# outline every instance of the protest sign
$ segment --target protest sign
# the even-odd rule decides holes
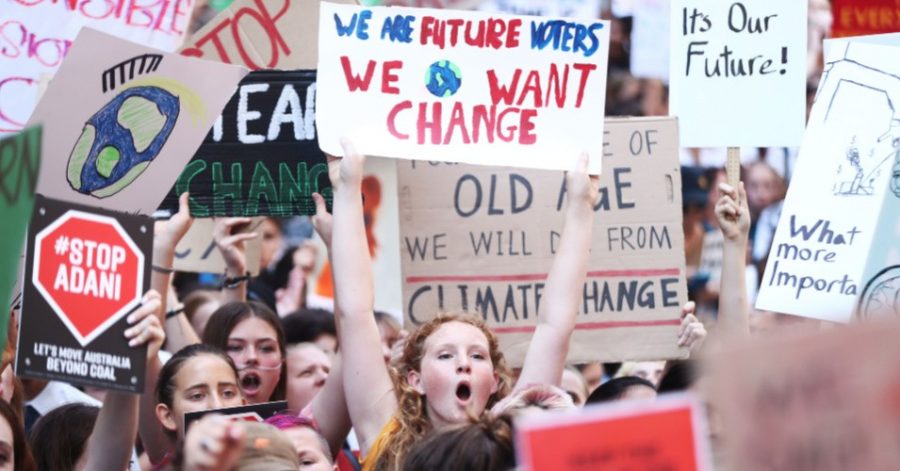
[[[479,10],[491,12],[502,12],[519,15],[589,19],[596,19],[600,17],[601,9],[601,0],[560,0],[549,2],[545,0],[485,0],[479,5]]]
[[[143,47],[85,27],[29,121],[43,126],[43,151],[47,157],[38,180],[38,192],[49,197],[107,209],[150,214],[155,210],[233,92],[246,70],[239,67],[196,60]]]
[[[288,405],[287,401],[277,401],[273,402],[263,403],[227,408],[206,410],[186,413],[184,416],[185,425],[184,430],[187,430],[193,422],[208,414],[218,414],[228,416],[231,420],[238,421],[263,422],[267,419],[280,413],[285,413],[288,409]]]
[[[670,36],[670,0],[636,0],[633,15],[630,48],[630,71],[635,77],[656,79],[668,82],[670,54],[669,44]]]
[[[136,0],[120,0],[100,2],[88,0],[9,0],[3,2],[3,13],[0,19],[0,37],[4,39],[0,54],[0,134],[19,131],[25,124],[38,101],[38,86],[41,76],[52,75],[63,61],[82,25],[102,30],[112,35],[169,52],[174,51],[184,38],[195,2],[191,0],[177,0],[149,2],[140,2]]]
[[[251,70],[266,69],[315,69],[317,62],[317,32],[320,0],[239,0],[234,2],[188,39],[180,51],[182,55],[241,65]],[[337,3],[355,4],[354,0],[328,0]]]
[[[176,248],[173,268],[179,271],[221,274],[225,272],[226,266],[220,251],[216,247],[213,235],[215,219],[195,219],[187,233],[179,242]],[[247,270],[254,276],[259,273],[259,269],[261,245],[261,237],[257,237],[244,242]],[[256,218],[248,225],[242,228],[240,232],[254,232],[262,222],[261,218]]]
[[[123,332],[129,327],[126,316],[139,306],[143,295],[149,289],[152,248],[153,221],[146,217],[104,211],[38,196],[30,226],[24,289],[23,312],[28,313],[21,318],[16,363],[16,374],[25,377],[63,381],[97,387],[143,393],[146,347],[130,348]]]
[[[900,48],[873,44],[850,42],[835,48],[826,63],[792,180],[775,234],[756,305],[761,309],[838,322],[849,322],[865,283],[890,264],[885,252],[875,252],[873,242],[880,237],[893,237],[896,221],[882,209],[897,206],[900,195],[897,171],[900,166],[897,150],[900,134],[896,129],[897,112],[893,104],[900,100]],[[872,265],[866,270],[867,258]]]
[[[576,413],[545,414],[527,415],[516,421],[516,438],[517,461],[524,471],[627,469],[685,471],[710,470],[709,449],[704,418],[699,405],[690,395],[663,397],[655,401],[624,401],[612,405],[588,406]]]
[[[41,161],[41,127],[34,127],[0,140],[0,205],[0,220],[6,224],[0,250],[0,302],[2,306],[0,313],[0,347],[4,346],[7,338],[8,317],[11,298],[18,277],[21,257],[27,226],[32,212],[38,173]]]
[[[805,100],[807,35],[807,1],[758,0],[751,2],[708,0],[671,0],[671,18],[670,109],[672,115],[679,116],[681,143],[684,147],[795,146],[800,143],[803,134],[806,106]]]
[[[560,172],[499,169],[432,162],[400,162],[398,171],[400,202],[401,257],[405,317],[413,325],[421,325],[441,311],[469,310],[479,313],[498,335],[508,362],[520,366],[535,327],[538,304],[561,232],[565,206],[564,175]],[[676,346],[682,304],[686,299],[677,126],[675,119],[607,119],[603,139],[604,165],[587,276],[569,352],[569,362],[637,360],[682,357],[687,353]]]
[[[331,5],[326,3],[321,6],[318,79],[330,85],[318,90],[317,123],[320,147],[329,154],[343,155],[340,137],[351,137],[361,153],[387,157],[523,167],[563,169],[573,167],[580,152],[591,153],[591,172],[599,174],[601,149],[596,136],[602,133],[609,34],[608,22],[558,20],[460,11]],[[367,113],[351,112],[363,108]]]
[[[315,71],[255,71],[244,78],[194,156],[181,173],[160,209],[176,212],[178,207],[178,195],[189,191],[191,215],[195,217],[268,215],[281,217],[316,213],[311,194],[320,191],[330,204],[331,191],[326,160],[316,141],[315,115],[316,86]]]
[[[831,0],[831,7],[833,15],[833,21],[831,29],[831,37],[840,38],[838,37],[856,36],[895,32],[900,30],[900,13],[897,9],[897,2],[893,0]]]
[[[366,6],[396,6],[405,7],[451,9],[460,10],[473,9],[483,2],[483,0],[361,0],[358,4]]]
[[[896,360],[900,354],[900,328],[892,324],[847,327],[803,336],[796,333],[740,346],[732,345],[730,351],[721,351],[711,358],[704,375],[713,409],[719,418],[720,429],[728,432],[722,453],[728,460],[721,468],[737,471],[763,470],[808,471],[828,469],[867,470],[900,469],[900,450],[897,446],[900,427],[900,372]]]

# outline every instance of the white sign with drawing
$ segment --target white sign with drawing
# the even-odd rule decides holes
[[[848,322],[853,314],[867,284],[866,274],[878,274],[881,270],[866,269],[866,262],[888,264],[886,253],[875,254],[873,242],[886,238],[879,235],[897,222],[884,220],[900,203],[900,110],[895,105],[900,99],[900,47],[850,42],[833,47],[825,66],[800,153],[798,164],[773,242],[756,308],[838,322]],[[886,279],[877,282],[884,289],[894,286],[893,299],[897,296],[897,283]],[[881,290],[868,296],[891,298]],[[887,307],[870,305],[869,310],[873,313]]]

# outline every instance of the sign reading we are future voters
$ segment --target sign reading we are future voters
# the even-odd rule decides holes
[[[340,140],[344,135],[352,139],[360,152],[377,156],[549,169],[572,170],[581,151],[591,154],[590,173],[600,172],[609,34],[609,23],[603,22],[441,10],[352,6],[323,3],[320,10],[318,80],[321,85],[317,97],[317,124],[320,146],[327,154],[342,155]],[[352,112],[364,108],[366,113]]]

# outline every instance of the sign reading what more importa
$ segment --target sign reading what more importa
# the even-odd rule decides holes
[[[128,328],[126,317],[139,306],[144,292],[149,288],[152,245],[153,221],[148,217],[109,212],[37,196],[30,227],[25,279],[24,298],[16,361],[16,374],[23,377],[62,381],[95,387],[139,393],[143,392],[147,347],[130,348],[123,332]]]
[[[319,191],[330,203],[331,191],[326,159],[318,144],[315,124],[316,102],[316,71],[292,71],[254,71],[244,78],[190,162],[186,165],[160,209],[177,211],[178,195],[189,191],[191,214],[196,217],[268,215],[282,217],[316,213],[311,194]]]
[[[610,23],[598,20],[575,20],[449,10],[376,7],[367,8],[323,3],[320,8],[318,80],[325,85],[318,92],[317,123],[321,148],[332,155],[342,155],[341,137],[351,138],[361,153],[385,157],[562,170],[573,167],[580,152],[591,153],[591,171],[599,174],[602,149],[598,138],[603,125]]]
[[[563,171],[515,170],[447,163],[415,161],[399,163],[401,255],[405,320],[419,326],[440,312],[462,310],[480,313],[499,336],[508,361],[520,365],[534,330],[548,270],[560,239],[566,201]],[[680,358],[687,353],[676,346],[682,303],[686,301],[677,124],[675,118],[607,119],[602,144],[604,151],[600,198],[595,210],[593,244],[569,356],[571,362]]]

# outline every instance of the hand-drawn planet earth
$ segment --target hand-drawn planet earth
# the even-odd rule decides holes
[[[124,90],[88,119],[70,154],[67,169],[67,179],[72,188],[81,193],[103,198],[116,194],[135,180],[159,153],[173,130],[180,110],[179,98],[164,89],[153,86],[140,86]]]
[[[867,283],[860,298],[857,315],[862,320],[884,317],[900,317],[900,265],[885,267],[871,279]]]
[[[430,93],[439,98],[451,96],[457,93],[461,85],[462,80],[460,68],[450,61],[444,60],[435,62],[429,66],[426,74],[425,81],[426,87]]]

